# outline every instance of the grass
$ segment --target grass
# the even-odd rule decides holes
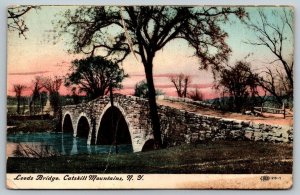
[[[114,154],[67,156],[61,156],[41,158],[21,158],[11,157],[7,159],[7,172],[10,173],[166,173],[202,173],[225,174],[260,173],[292,173],[292,144],[256,142],[236,141],[230,142],[226,141],[202,143],[195,145],[184,145],[155,151],[126,154]]]
[[[12,115],[16,115],[17,113],[17,104],[8,104],[7,107],[7,114]],[[25,107],[22,103],[20,106],[20,112],[21,112],[25,111],[28,115],[29,109],[29,107],[26,103]],[[36,110],[39,110],[38,106],[37,108],[36,106]]]

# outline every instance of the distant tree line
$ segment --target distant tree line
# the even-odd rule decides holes
[[[62,78],[56,77],[52,78],[48,77],[37,76],[32,82],[32,86],[27,86],[19,84],[15,84],[13,85],[13,89],[16,95],[17,101],[17,114],[21,114],[20,106],[21,104],[21,99],[23,99],[23,110],[22,114],[25,114],[25,103],[26,105],[24,98],[22,98],[22,93],[26,90],[30,90],[31,92],[29,98],[29,102],[28,106],[29,110],[29,115],[42,114],[43,114],[43,108],[45,105],[47,99],[49,98],[50,104],[52,109],[54,113],[54,115],[57,115],[59,111],[60,107],[60,99],[59,90],[61,86],[62,82]],[[38,103],[38,108],[37,106]]]

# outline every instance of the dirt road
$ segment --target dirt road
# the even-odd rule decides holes
[[[261,123],[273,125],[286,125],[293,126],[293,116],[290,114],[286,115],[286,118],[284,119],[282,114],[263,114],[263,116],[258,116],[239,114],[241,113],[223,112],[218,110],[214,110],[210,108],[203,107],[197,106],[182,102],[172,102],[168,100],[157,100],[158,105],[163,105],[179,109],[181,109],[201,114],[215,116],[225,118],[244,120],[247,120],[256,123]]]

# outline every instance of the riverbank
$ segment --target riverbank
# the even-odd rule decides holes
[[[178,173],[233,174],[251,173],[256,174],[262,173],[269,174],[292,173],[293,159],[293,148],[292,144],[280,143],[252,142],[242,141],[219,141],[215,142],[201,143],[195,145],[183,145],[155,151],[124,154],[105,154],[91,155],[65,156],[60,156],[41,158],[20,158],[12,157],[7,159],[7,173]]]
[[[24,119],[17,119],[9,117],[7,119],[7,134],[20,133],[26,133],[33,132],[31,133],[38,132],[52,132],[56,130],[57,126],[57,121],[54,121],[56,120],[51,118],[39,119],[32,119],[28,118]]]

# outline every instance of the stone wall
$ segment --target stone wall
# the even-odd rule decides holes
[[[198,106],[208,107],[209,108],[213,108],[213,105],[204,101],[195,101],[189,98],[185,98],[170,96],[162,95],[157,96],[157,99],[160,100],[167,100],[173,102],[182,102]]]
[[[244,121],[232,119],[226,119],[218,117],[203,115],[182,110],[178,110],[167,106],[159,106],[159,112],[161,120],[162,132],[165,145],[178,145],[182,143],[194,143],[206,140],[246,140],[257,141],[280,142],[285,142],[289,143],[293,142],[293,128],[289,126],[272,125],[251,123],[250,121]]]

